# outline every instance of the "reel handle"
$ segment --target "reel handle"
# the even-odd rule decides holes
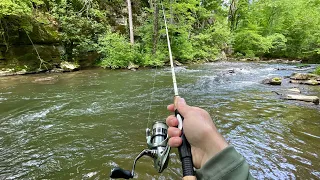
[[[182,140],[182,142],[181,146],[178,147],[179,154],[182,165],[183,175],[184,179],[195,179],[193,165],[191,150],[191,147],[183,131],[183,127],[181,130],[182,132],[181,136]],[[175,111],[175,115],[179,122],[179,125],[184,119],[182,115],[181,115],[177,109]]]

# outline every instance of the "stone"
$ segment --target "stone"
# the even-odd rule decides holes
[[[131,62],[129,62],[129,64],[127,68],[127,69],[135,71],[135,70],[139,68],[139,66]]]
[[[54,69],[50,70],[50,73],[60,73],[64,72],[64,70],[60,68],[52,68]]]
[[[319,85],[319,82],[316,80],[312,79],[310,80],[291,80],[288,82],[294,84],[298,84],[313,85]]]
[[[296,100],[308,102],[312,102],[317,105],[319,105],[319,98],[316,96],[299,95],[294,94],[288,94],[284,96],[283,99],[290,100]]]
[[[262,81],[262,84],[279,85],[281,85],[282,81],[283,80],[279,77],[275,77],[273,78],[269,78]]]
[[[290,92],[295,93],[296,93],[300,94],[301,92],[299,88],[291,88],[287,90]]]
[[[179,66],[183,66],[183,64],[176,60],[175,59],[173,63],[175,64],[173,65]]]
[[[62,61],[60,64],[60,68],[64,70],[62,71],[74,71],[79,69],[77,68],[81,67],[76,63],[69,62],[65,61]]]
[[[228,73],[232,73],[230,74],[235,73],[235,70],[234,69],[230,69],[229,71],[228,69]]]
[[[60,46],[50,45],[33,45],[35,46],[29,45],[16,45],[9,48],[5,55],[6,59],[6,64],[10,64],[10,65],[18,67],[22,67],[26,66],[28,67],[28,71],[37,71],[40,65],[40,61],[36,52],[35,49],[36,48],[38,52],[40,57],[45,61],[46,66],[50,69],[52,68],[51,64],[59,64],[61,60],[61,55],[59,51]]]
[[[27,70],[25,69],[23,69],[15,73],[18,75],[22,75],[27,74]]]
[[[34,82],[38,82],[51,81],[55,80],[55,78],[53,77],[46,77],[44,78],[38,78],[33,81]]]
[[[290,78],[290,79],[297,80],[306,80],[315,79],[319,78],[319,76],[314,74],[306,73],[293,73]]]

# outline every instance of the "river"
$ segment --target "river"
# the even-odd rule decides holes
[[[137,71],[96,69],[60,74],[43,74],[22,76],[2,77],[0,82],[0,179],[108,179],[111,168],[118,166],[131,170],[132,163],[137,154],[146,147],[145,136],[145,128],[155,121],[164,121],[169,114],[165,107],[172,102],[173,92],[170,68],[160,68],[158,69],[142,69]],[[210,113],[220,131],[226,138],[247,160],[250,165],[252,175],[258,179],[320,179],[320,112],[319,106],[302,102],[281,100],[273,91],[279,91],[297,85],[273,86],[264,85],[260,83],[265,78],[275,76],[289,76],[292,70],[275,70],[275,68],[292,68],[292,65],[274,64],[220,62],[176,68],[176,72],[180,94],[191,105],[202,107]],[[177,150],[173,149],[170,154],[171,159],[168,168],[161,174],[157,173],[150,158],[146,157],[139,160],[136,167],[136,178],[141,179],[181,179],[182,174]],[[320,87],[300,86],[302,93],[320,96]],[[52,77],[50,81],[42,81],[38,78],[47,78]],[[236,73],[228,73],[229,69],[234,69]]]

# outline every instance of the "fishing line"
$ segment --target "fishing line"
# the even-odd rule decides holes
[[[155,71],[155,72],[153,76],[153,84],[150,100],[150,102],[148,115],[147,128],[149,127],[150,118],[152,106],[153,97],[155,84],[157,71],[157,65]]]

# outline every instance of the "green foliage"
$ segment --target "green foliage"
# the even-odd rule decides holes
[[[271,56],[276,57],[284,57],[287,47],[286,43],[287,41],[286,37],[284,35],[277,33],[276,33],[266,37],[271,41],[271,45],[270,52]]]
[[[314,72],[315,74],[320,75],[320,66],[317,66],[316,70]]]
[[[14,16],[18,17],[27,16],[31,16],[32,8],[32,6],[31,1],[27,0],[20,0],[16,1],[10,0],[1,0],[0,5],[0,19],[1,19],[8,16]]]
[[[281,57],[315,59],[319,62],[320,56],[320,0],[263,0],[250,1],[246,0],[213,1],[191,0],[181,0],[177,1],[162,0],[165,9],[168,23],[172,52],[174,59],[185,63],[195,60],[214,60],[221,51],[225,51],[228,56],[232,55],[236,57]],[[159,1],[133,0],[133,16],[135,39],[136,44],[130,45],[128,39],[128,27],[125,23],[123,17],[127,17],[125,10],[126,2],[122,0],[105,1],[101,0],[0,0],[0,44],[6,45],[8,49],[15,39],[18,43],[25,38],[27,33],[31,35],[31,39],[36,42],[50,41],[49,43],[60,41],[60,44],[64,46],[65,51],[63,58],[69,61],[76,61],[89,52],[97,52],[100,56],[99,65],[112,68],[124,68],[131,62],[143,66],[162,66],[169,61],[165,29],[161,7]],[[56,38],[38,38],[47,35]],[[154,7],[160,8],[159,13]],[[45,29],[50,29],[50,32],[45,32]]]
[[[117,33],[108,32],[103,36],[99,38],[99,43],[98,52],[100,53],[102,57],[101,61],[99,65],[105,68],[108,67],[114,69],[119,68],[123,68],[128,66],[130,62],[138,64],[140,64],[141,59],[140,59],[138,51],[138,45],[136,45],[132,47],[131,45],[125,37]]]
[[[242,0],[230,0],[235,3],[236,10],[235,12],[236,18],[228,19],[232,26],[230,30],[235,30],[235,38],[239,37],[238,33],[243,34],[245,30],[253,31],[262,37],[252,38],[252,42],[247,38],[247,43],[254,44],[259,41],[257,38],[268,44],[268,40],[262,38],[268,38],[272,43],[272,47],[267,51],[260,51],[262,56],[277,57],[304,58],[310,58],[319,57],[318,53],[320,46],[319,34],[320,28],[320,8],[318,0],[297,0],[293,1],[289,0],[284,0],[274,1],[275,0],[254,1],[250,2],[246,0],[243,5]],[[256,49],[250,49],[246,46],[237,44],[238,41],[234,43],[238,52],[250,51],[255,54]],[[245,11],[244,15],[240,13]],[[263,47],[268,47],[264,45],[260,45]],[[229,12],[229,16],[233,14]]]
[[[52,12],[58,21],[60,26],[60,30],[61,38],[66,50],[66,52],[64,56],[65,60],[74,60],[78,57],[88,52],[93,51],[97,51],[98,43],[98,39],[99,35],[104,33],[109,27],[105,24],[99,22],[105,19],[100,19],[101,15],[97,9],[91,9],[85,13],[80,13],[82,8],[81,9],[81,4],[74,3],[72,4],[62,0],[61,4],[54,4]]]
[[[227,26],[218,22],[215,26],[210,26],[207,28],[201,33],[193,37],[192,42],[193,42],[193,46],[196,50],[195,53],[195,58],[200,59],[207,59],[212,60],[217,56],[221,49],[222,49],[226,46],[225,45],[229,43],[230,32],[227,30]]]
[[[268,38],[262,36],[255,31],[248,30],[244,30],[237,33],[236,32],[234,43],[234,47],[236,52],[239,52],[243,54],[247,57],[250,57],[261,56],[265,53],[268,53],[270,49],[272,46],[272,41]]]

